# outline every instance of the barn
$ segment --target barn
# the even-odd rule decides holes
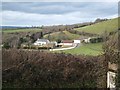
[[[73,46],[73,41],[71,40],[62,40],[60,44],[58,45],[65,46]]]

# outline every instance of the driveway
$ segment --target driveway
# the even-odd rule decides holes
[[[50,49],[50,51],[56,51],[63,50],[67,50],[75,48],[79,46],[78,44],[74,44],[74,46],[66,48],[53,49]]]

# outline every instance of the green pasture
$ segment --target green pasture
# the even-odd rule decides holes
[[[91,25],[80,28],[74,28],[76,29],[73,29],[81,32],[85,32],[95,34],[103,34],[106,30],[106,32],[110,32],[114,31],[118,29],[118,18],[114,18],[116,19],[113,19],[101,22]],[[120,18],[119,17],[119,19],[120,19]],[[119,26],[120,28],[120,25]]]
[[[42,30],[43,29],[35,28],[30,28],[28,29],[9,29],[3,30],[1,31],[5,33],[9,33],[22,32],[38,32]]]
[[[91,43],[89,44],[83,44],[79,47],[73,49],[61,51],[53,51],[55,52],[62,53],[63,52],[68,54],[69,52],[69,54],[78,55],[90,55],[94,56],[101,55],[103,53],[102,48],[102,43],[97,43],[93,44]]]

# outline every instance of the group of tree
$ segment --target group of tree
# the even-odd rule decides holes
[[[3,48],[9,49],[10,48],[20,48],[21,46],[21,44],[31,44],[35,42],[38,38],[42,38],[43,37],[43,33],[41,32],[33,32],[35,33],[27,32],[21,32],[17,33],[18,32],[14,33],[9,33],[5,34],[7,33],[4,34],[3,32],[2,39]]]

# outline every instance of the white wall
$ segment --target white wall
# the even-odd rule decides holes
[[[74,40],[74,43],[78,43],[77,44],[82,42],[79,40]]]
[[[60,43],[60,45],[70,46],[74,44],[72,43]]]

